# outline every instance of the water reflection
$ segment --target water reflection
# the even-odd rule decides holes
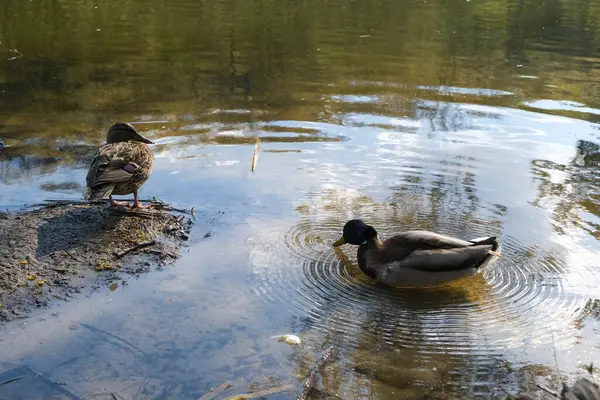
[[[0,182],[6,184],[33,181],[37,176],[55,173],[62,167],[79,168],[83,168],[88,165],[96,150],[92,145],[58,145],[51,149],[42,148],[29,145],[31,146],[11,146],[4,150],[0,155]]]
[[[472,390],[477,395],[490,394],[495,370],[504,368],[498,359],[508,348],[551,347],[565,349],[574,343],[574,320],[585,318],[587,297],[563,292],[564,280],[571,274],[562,254],[564,250],[547,245],[530,246],[502,233],[506,211],[502,206],[478,202],[473,190],[455,191],[454,186],[470,189],[459,180],[453,184],[441,184],[444,190],[433,184],[429,190],[426,180],[397,188],[388,203],[377,203],[365,196],[352,196],[347,192],[330,191],[326,196],[311,199],[311,205],[298,206],[304,218],[285,234],[284,249],[268,240],[267,250],[258,244],[252,250],[252,268],[257,277],[256,292],[271,302],[284,305],[295,315],[304,315],[300,329],[306,340],[323,345],[335,344],[344,354],[333,384],[339,391],[352,390],[351,399],[371,390],[384,398],[392,398],[404,389],[409,393],[452,393],[449,398]],[[432,289],[406,290],[381,287],[362,274],[356,264],[354,247],[334,252],[331,246],[347,218],[360,217],[377,227],[384,238],[403,229],[428,229],[462,237],[479,237],[485,234],[499,235],[502,239],[504,256],[477,276]],[[358,385],[362,378],[365,386]]]
[[[32,2],[6,0],[0,9],[0,136],[8,146],[0,150],[0,205],[17,207],[47,197],[77,198],[90,158],[114,120],[130,121],[155,141],[156,168],[143,194],[194,207],[211,216],[225,211],[230,224],[204,222],[195,233],[199,238],[211,230],[210,246],[199,244],[166,282],[158,280],[110,292],[112,303],[89,299],[88,308],[69,307],[61,317],[3,335],[3,356],[51,370],[72,358],[58,355],[71,352],[80,359],[62,365],[57,374],[83,392],[94,393],[107,386],[134,397],[195,399],[224,380],[242,380],[237,389],[245,392],[251,382],[292,382],[311,366],[323,345],[334,342],[341,351],[340,361],[326,373],[326,389],[343,398],[421,396],[441,398],[501,396],[501,388],[517,389],[531,364],[543,375],[556,350],[564,373],[574,372],[582,354],[597,356],[598,244],[600,221],[598,175],[598,48],[600,5],[597,0],[567,0],[544,3],[510,0],[400,2],[389,0],[278,1],[116,1]],[[404,229],[428,229],[465,238],[496,234],[502,238],[504,257],[473,279],[423,291],[395,291],[376,286],[356,268],[354,250],[333,251],[330,246],[347,220],[355,216],[371,222],[385,237]],[[262,340],[285,329],[302,333],[307,345],[296,351]],[[257,172],[247,171],[256,137],[264,142]],[[136,343],[140,353],[107,335],[78,327],[80,322]]]
[[[569,163],[561,164],[546,160],[532,160],[532,169],[537,180],[539,193],[533,204],[539,207],[546,207],[553,210],[554,228],[561,232],[568,230],[570,225],[574,225],[588,232],[596,238],[600,238],[600,209],[598,201],[600,194],[600,145],[592,141],[578,140],[574,156]]]
[[[0,15],[0,51],[8,57],[9,49],[18,49],[24,57],[1,64],[2,88],[0,95],[5,126],[15,128],[46,124],[107,124],[113,115],[155,113],[160,110],[195,112],[204,108],[259,109],[280,115],[302,115],[309,120],[326,116],[318,97],[330,87],[343,86],[366,76],[381,77],[381,82],[405,84],[408,92],[431,91],[462,100],[464,95],[482,96],[488,104],[491,96],[507,97],[505,105],[514,102],[512,94],[526,91],[528,98],[577,99],[587,104],[596,104],[596,77],[590,76],[598,58],[593,39],[599,28],[595,18],[599,11],[594,2],[571,0],[565,8],[560,2],[548,4],[540,14],[534,2],[492,2],[404,3],[337,0],[329,4],[286,2],[275,5],[259,0],[241,2],[221,1],[211,4],[183,1],[169,7],[149,0],[121,6],[111,1],[100,2],[80,1],[75,4],[48,3],[41,7],[16,1],[6,1]],[[538,77],[542,84],[513,78],[528,74]],[[34,15],[41,24],[34,29],[28,17]],[[23,116],[42,115],[42,121],[33,122]],[[567,72],[571,85],[560,85]]]

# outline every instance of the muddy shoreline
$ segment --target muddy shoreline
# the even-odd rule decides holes
[[[162,203],[156,203],[153,210],[135,211],[122,208],[111,209],[106,203],[95,204],[51,202],[34,208],[17,212],[0,212],[0,326],[12,320],[29,316],[32,311],[48,306],[57,301],[68,301],[104,286],[113,290],[127,282],[127,277],[147,272],[174,262],[187,242],[193,221],[190,217]]]

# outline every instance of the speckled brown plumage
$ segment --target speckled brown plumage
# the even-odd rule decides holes
[[[153,167],[154,159],[152,151],[145,143],[153,143],[142,136],[130,124],[118,123],[110,128],[107,137],[107,143],[98,150],[93,159],[86,178],[87,184],[87,192],[85,197],[90,200],[96,200],[110,198],[112,205],[122,205],[112,199],[112,195],[121,195],[134,194],[134,207],[141,207],[137,198],[137,191],[149,178]]]

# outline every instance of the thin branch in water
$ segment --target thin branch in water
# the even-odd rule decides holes
[[[208,393],[205,394],[197,400],[210,400],[214,398],[220,394],[222,392],[234,385],[230,381],[225,381],[216,387],[211,389]]]
[[[131,252],[136,250],[151,246],[156,244],[156,241],[153,239],[148,241],[137,243],[131,247],[119,252],[115,252],[114,254],[116,259],[122,258],[122,257]]]
[[[560,382],[561,376],[558,364],[556,347],[554,335],[554,331],[553,331],[552,327],[550,327],[551,331],[553,354],[554,361],[556,369],[557,374],[557,378]]]
[[[260,151],[260,138],[257,137],[251,161],[251,172],[254,172],[256,168],[256,163],[257,165],[258,158]]]
[[[295,388],[295,386],[290,384],[286,384],[278,387],[266,389],[260,391],[249,393],[241,394],[229,397],[224,400],[243,400],[263,397],[268,395],[285,391],[291,390]]]
[[[24,376],[20,376],[12,378],[0,383],[0,386],[6,385],[6,384],[20,380],[24,378]]]
[[[116,335],[105,331],[87,324],[79,324],[83,327],[94,333],[96,333],[106,337],[114,339],[119,342],[126,345],[125,347],[130,349],[131,352],[135,354],[134,350],[140,353],[144,357],[149,356],[145,352],[135,345],[127,340],[123,339]],[[119,346],[115,343],[107,342]]]
[[[7,58],[7,61],[11,61],[19,59],[23,57],[24,56],[21,52],[16,49],[12,48],[14,49],[9,49],[9,53],[10,52],[18,54],[16,56]]]
[[[315,387],[317,383],[317,374],[322,367],[329,361],[333,353],[334,347],[330,345],[321,355],[321,356],[314,365],[309,372],[307,377],[303,385],[303,389],[301,394],[297,398],[297,400],[307,400],[311,392]]]

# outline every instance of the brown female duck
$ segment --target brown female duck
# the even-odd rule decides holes
[[[147,145],[153,142],[140,135],[131,124],[119,122],[113,125],[108,131],[106,143],[98,150],[93,159],[86,178],[87,188],[86,199],[91,200],[110,199],[111,206],[130,206],[128,201],[123,202],[114,200],[112,195],[121,195],[134,194],[133,208],[149,208],[138,201],[138,190],[146,182],[150,175],[153,167],[154,157],[152,151]]]
[[[334,248],[346,243],[359,246],[357,253],[359,267],[365,274],[378,281],[390,286],[425,286],[438,284],[452,280],[473,275],[495,256],[499,243],[495,237],[480,238],[469,241],[442,235],[433,232],[423,231],[409,231],[400,233],[385,240],[381,241],[376,230],[360,220],[351,220],[346,223],[343,229],[343,236],[333,244]]]

